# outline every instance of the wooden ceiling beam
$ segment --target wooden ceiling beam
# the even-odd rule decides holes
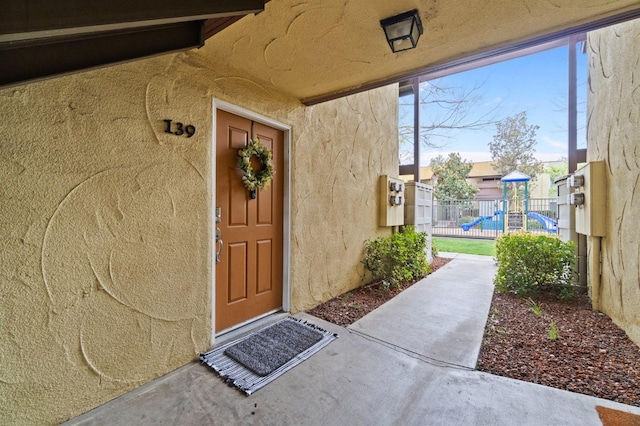
[[[245,15],[262,11],[267,0],[236,0],[232,2],[220,0],[107,0],[98,0],[91,2],[84,0],[32,0],[27,2],[22,0],[7,0],[0,18],[0,63],[12,65],[0,70],[0,87],[6,87],[167,53],[201,47],[206,39],[237,21]]]
[[[33,0],[29,1],[19,0],[4,0],[0,20],[0,43],[23,40],[135,28],[190,21],[194,21],[257,13],[264,10],[265,0],[169,0],[165,1],[151,0],[99,0],[95,1],[77,0]]]
[[[0,63],[11,65],[0,68],[0,87],[7,87],[52,77],[101,67],[133,60],[202,46],[204,42],[203,33],[204,21],[196,21],[115,31],[76,35],[68,37],[55,37],[0,44]]]

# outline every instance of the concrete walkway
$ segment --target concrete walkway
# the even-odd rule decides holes
[[[487,374],[474,370],[493,291],[491,282],[496,269],[493,259],[481,256],[458,255],[448,264],[346,329],[302,313],[297,316],[339,334],[339,338],[320,352],[250,397],[246,397],[226,385],[206,367],[194,362],[69,422],[69,424],[142,425],[225,425],[248,424],[293,425],[601,425],[595,406],[600,405],[640,415],[640,409],[574,393]]]

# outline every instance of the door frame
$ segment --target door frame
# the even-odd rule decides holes
[[[284,172],[283,183],[284,187],[283,198],[283,266],[282,309],[285,313],[290,311],[291,291],[290,279],[291,273],[290,259],[291,247],[291,163],[290,159],[291,151],[291,127],[283,123],[222,100],[214,98],[212,104],[212,124],[211,167],[211,195],[210,216],[211,224],[209,232],[209,241],[211,245],[211,322],[212,326],[211,345],[215,343],[216,336],[240,327],[271,314],[272,312],[267,313],[216,334],[215,329],[215,304],[216,284],[215,279],[216,273],[214,232],[215,228],[216,188],[216,144],[217,110],[222,110],[239,116],[274,128],[283,131],[284,135]]]

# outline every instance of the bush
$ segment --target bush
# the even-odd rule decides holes
[[[426,233],[416,232],[414,226],[406,226],[398,233],[376,239],[372,241],[368,240],[365,243],[364,267],[370,272],[374,281],[382,281],[385,286],[398,286],[403,282],[410,281],[427,275],[430,271],[430,267],[427,262],[426,255]]]
[[[564,242],[554,235],[539,234],[535,235],[523,231],[501,235],[496,241],[496,257],[499,265],[497,274],[494,282],[498,291],[503,292],[507,291],[515,294],[520,297],[536,294],[543,290],[548,290],[563,298],[571,298],[574,294],[571,282],[575,272],[576,257],[574,253],[576,246],[572,241]]]
[[[432,244],[432,251],[431,249],[432,255],[433,257],[437,257],[439,253],[439,249],[436,244],[435,240],[432,239],[431,246]]]

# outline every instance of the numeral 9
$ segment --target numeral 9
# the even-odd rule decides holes
[[[195,135],[196,131],[195,126],[191,125],[185,125],[180,122],[175,122],[175,131],[172,131],[172,120],[168,119],[164,120],[165,126],[165,133],[174,134],[172,135],[181,136],[186,133],[186,138],[190,138]]]

